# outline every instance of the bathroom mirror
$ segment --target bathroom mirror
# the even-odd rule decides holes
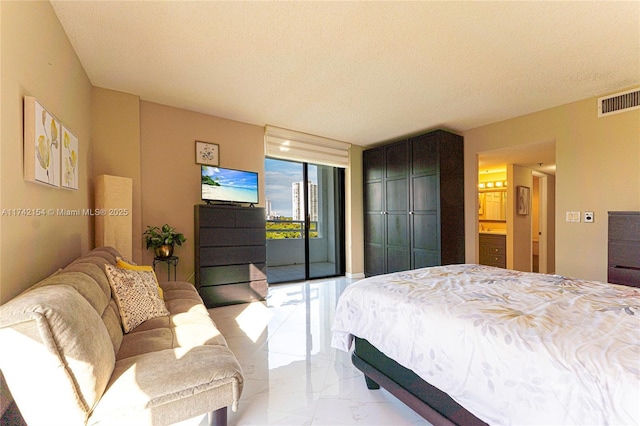
[[[506,221],[506,214],[507,194],[506,190],[494,191],[482,191],[478,193],[478,215],[480,220],[487,220]]]

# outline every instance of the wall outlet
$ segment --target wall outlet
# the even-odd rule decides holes
[[[566,222],[580,222],[580,218],[581,214],[578,210],[578,212],[572,211],[574,212],[567,211],[566,214]]]
[[[585,211],[584,214],[584,222],[587,223],[593,223],[594,221],[594,212],[590,211]]]

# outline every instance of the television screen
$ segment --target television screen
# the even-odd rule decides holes
[[[201,175],[202,199],[205,201],[214,201],[238,203],[248,203],[255,204],[259,202],[258,172],[243,171],[203,165],[201,167]]]

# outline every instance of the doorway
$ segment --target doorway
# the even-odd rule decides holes
[[[509,219],[505,220],[507,268],[511,268],[549,273],[555,273],[555,140],[546,142],[509,147],[478,153],[478,183],[482,182],[481,174],[492,173],[515,166],[520,170],[517,180],[512,176],[503,183],[509,192],[517,186],[531,187],[531,214],[524,216],[515,216],[519,224],[516,228],[515,223],[509,224]],[[482,216],[479,212],[478,231],[482,231]],[[491,229],[501,230],[499,223],[491,223]],[[490,180],[499,181],[503,177],[493,176]],[[528,222],[526,229],[521,226],[524,219]],[[513,266],[517,257],[519,266]],[[480,247],[478,246],[478,255],[480,257]]]
[[[543,238],[541,219],[541,210],[543,209],[542,202],[540,195],[540,183],[541,177],[534,175],[533,174],[532,197],[532,204],[531,202],[532,211],[532,272],[541,272],[540,265],[540,239]],[[544,234],[544,238],[546,238],[546,231]],[[546,265],[546,258],[544,258],[544,262]]]
[[[555,272],[555,176],[541,173],[533,171],[532,221],[532,267],[533,272],[547,273],[551,274]]]
[[[344,169],[329,166],[267,158],[265,162],[266,181],[265,190],[266,197],[267,281],[272,284],[344,275],[345,270],[344,227]]]

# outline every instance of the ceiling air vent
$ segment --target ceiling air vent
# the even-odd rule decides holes
[[[627,91],[614,94],[604,97],[598,98],[598,117],[602,117],[633,110],[640,108],[640,89],[632,89]]]

